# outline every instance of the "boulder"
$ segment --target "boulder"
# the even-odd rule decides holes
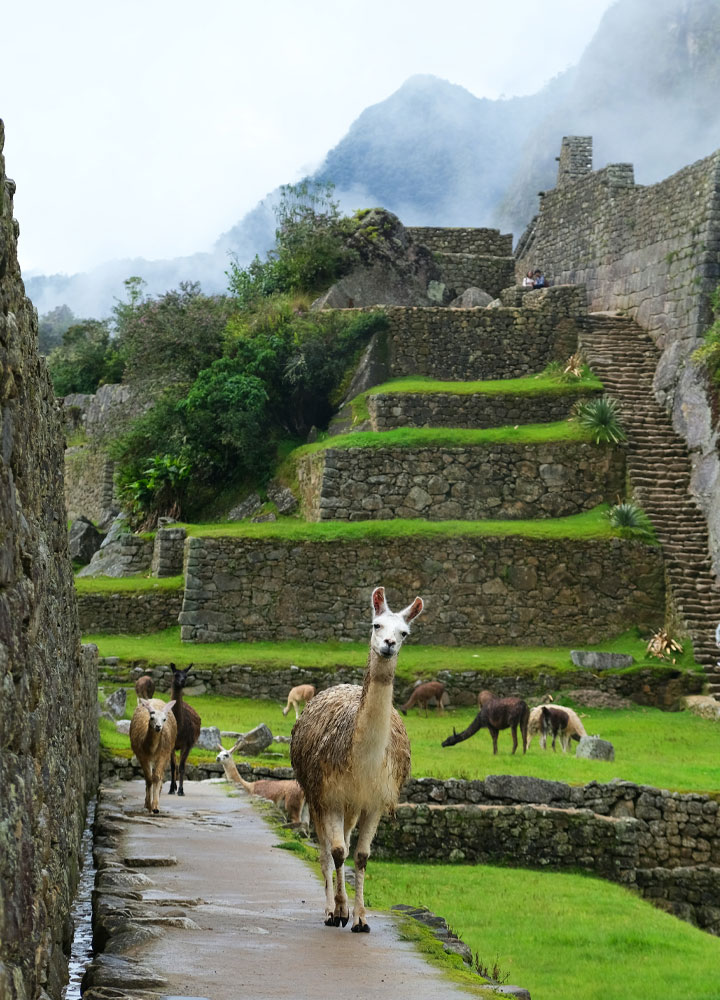
[[[227,518],[230,521],[238,521],[251,516],[257,512],[262,507],[262,501],[260,497],[257,493],[252,493],[230,511]]]
[[[153,550],[153,542],[131,532],[117,534],[114,541],[108,544],[107,537],[89,563],[78,572],[78,577],[94,577],[101,576],[118,578],[137,575],[149,571]]]
[[[120,734],[129,736],[130,726],[131,720],[127,719],[118,719],[115,724],[116,728],[116,731]]]
[[[426,247],[414,242],[396,215],[384,209],[376,208],[362,214],[358,227],[348,240],[347,247],[354,255],[355,265],[312,304],[311,309],[364,307],[380,305],[421,306],[444,305],[454,297],[454,293],[445,286],[440,268],[432,254]]]
[[[635,661],[634,657],[630,655],[598,651],[571,650],[570,656],[573,663],[581,668],[593,671],[602,671],[611,669],[624,668],[631,666]]]
[[[692,695],[686,697],[683,701],[684,707],[694,714],[711,721],[720,721],[720,703],[714,697],[703,695]]]
[[[491,295],[479,288],[472,286],[464,291],[461,295],[451,301],[448,305],[452,308],[483,308],[487,307],[494,301]]]
[[[547,804],[554,800],[568,800],[570,796],[570,787],[565,783],[525,776],[499,775],[487,775],[484,781],[485,794],[493,798],[508,799],[515,802],[538,803]]]
[[[71,525],[69,533],[69,552],[71,559],[85,564],[89,563],[95,553],[99,549],[103,539],[103,535],[88,519],[80,515]]]
[[[127,693],[124,688],[120,688],[108,696],[103,707],[105,712],[110,713],[114,718],[118,719],[124,714],[126,705]]]
[[[292,490],[272,481],[268,486],[267,491],[268,499],[276,505],[279,514],[290,514],[297,510],[298,506],[298,502]]]
[[[273,742],[273,736],[271,731],[266,724],[260,724],[247,733],[241,733],[238,737],[238,744],[236,748],[236,753],[247,756],[253,756],[260,753],[268,747]]]
[[[580,739],[575,756],[579,758],[614,761],[615,757],[613,744],[596,736],[585,736]]]
[[[195,746],[210,750],[217,750],[217,745],[220,741],[220,731],[218,727],[213,726],[201,727],[199,737]]]

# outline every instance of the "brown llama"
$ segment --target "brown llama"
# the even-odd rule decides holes
[[[407,702],[403,705],[399,707],[399,711],[405,716],[408,710],[416,705],[423,709],[427,718],[428,712],[428,704],[433,698],[436,699],[438,715],[443,715],[443,697],[445,694],[445,683],[438,681],[429,681],[418,685],[413,690]]]
[[[526,702],[519,698],[512,697],[500,699],[494,698],[485,701],[481,709],[467,728],[460,733],[455,732],[441,743],[443,747],[452,746],[471,737],[482,728],[488,728],[493,742],[493,753],[497,754],[497,741],[499,730],[511,728],[513,739],[513,754],[515,754],[518,744],[516,729],[520,728],[524,754],[526,750],[529,709]],[[489,692],[481,692],[482,695]]]
[[[159,813],[159,800],[165,771],[175,744],[176,734],[176,721],[173,713],[174,701],[166,703],[158,699],[149,700],[140,698],[131,719],[129,733],[131,746],[143,771],[146,786],[145,795],[145,808],[151,813]]]
[[[183,786],[186,760],[192,747],[196,744],[200,734],[201,718],[195,709],[183,701],[183,690],[187,682],[187,676],[193,664],[182,670],[176,668],[172,662],[170,666],[173,671],[173,677],[171,689],[171,697],[175,702],[173,710],[177,723],[177,735],[175,745],[170,759],[171,771],[171,782],[168,794],[184,795]],[[176,751],[180,753],[178,768],[176,759]]]
[[[423,610],[423,600],[418,597],[400,613],[393,613],[386,603],[384,587],[376,587],[371,596],[372,622],[367,668],[362,687],[342,683],[316,695],[294,725],[291,741],[291,762],[306,797],[319,845],[326,899],[325,925],[345,927],[350,916],[343,869],[353,828],[359,826],[355,854],[355,895],[352,932],[369,932],[364,901],[364,879],[371,846],[381,815],[395,810],[401,788],[410,774],[410,743],[400,717],[392,706],[393,684],[399,651],[409,632],[410,624]],[[335,870],[335,891],[333,895],[333,866]]]
[[[222,764],[226,778],[230,781],[243,787],[249,794],[270,800],[284,809],[290,822],[294,824],[306,824],[305,816],[307,812],[304,793],[297,780],[275,779],[262,779],[251,782],[246,781],[239,773],[232,756],[237,747],[237,743],[227,751],[219,742],[217,746],[219,751],[216,760]]]
[[[546,745],[548,733],[552,733],[552,748],[555,752],[556,737],[560,734],[562,747],[565,740],[565,735],[567,731],[569,720],[569,716],[567,712],[561,708],[543,705],[541,708],[541,731],[543,741]]]
[[[297,707],[302,703],[307,703],[315,695],[316,691],[315,687],[310,684],[306,684],[293,687],[288,694],[287,704],[283,711],[283,716],[287,715],[291,707],[294,708],[296,720],[299,718],[300,713]]]
[[[138,698],[152,699],[155,691],[155,683],[152,677],[148,675],[143,675],[138,677],[134,685]]]
[[[562,705],[562,712],[567,715],[568,721],[564,730],[559,732],[562,751],[566,753],[571,740],[579,741],[582,737],[587,735],[585,728],[580,718],[574,710]],[[540,747],[545,751],[547,732],[542,731],[542,709],[548,706],[541,705],[531,709],[529,719],[526,743],[526,749],[529,748],[533,735],[540,733]]]

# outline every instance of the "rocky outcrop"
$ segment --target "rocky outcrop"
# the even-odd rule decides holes
[[[98,762],[96,647],[81,648],[63,501],[63,431],[45,361],[37,353],[37,314],[25,295],[17,258],[18,223],[12,217],[13,182],[5,178],[4,159],[0,157],[0,412],[3,445],[0,451],[0,682],[3,703],[0,718],[0,995],[6,1000],[30,1000],[39,996],[59,997],[67,974],[66,951],[72,931],[69,914],[79,872],[80,847],[87,802],[96,789]],[[5,131],[0,121],[0,154]]]
[[[357,263],[312,305],[312,309],[362,307],[381,305],[426,306],[446,304],[453,296],[443,282],[443,275],[432,254],[426,247],[415,242],[397,217],[384,209],[375,208],[364,213],[357,229],[348,241],[348,248],[355,253]]]

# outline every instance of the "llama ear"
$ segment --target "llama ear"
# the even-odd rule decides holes
[[[371,603],[375,617],[389,611],[389,609],[385,597],[385,592],[384,587],[380,586],[375,589],[372,594]]]
[[[167,703],[167,710],[170,711],[175,706],[176,702],[175,700],[171,700],[171,701]]]
[[[138,700],[138,704],[147,709],[151,708],[150,707],[148,699],[140,698]]]
[[[420,597],[416,597],[412,604],[400,613],[403,618],[408,622],[412,621],[415,618],[424,610],[424,602]]]
[[[224,751],[225,748],[223,746],[219,741],[216,745],[217,749],[220,751]]]

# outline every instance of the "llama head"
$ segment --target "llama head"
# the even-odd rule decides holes
[[[176,688],[181,689],[186,686],[189,672],[192,668],[193,664],[190,664],[184,669],[177,668],[174,663],[168,664],[173,672],[173,683]]]
[[[158,732],[162,730],[175,704],[174,700],[167,703],[160,709],[150,701],[146,699],[141,698],[137,701],[149,712],[149,728]]]
[[[405,639],[409,633],[409,623],[423,611],[423,600],[418,596],[403,612],[395,613],[390,610],[387,604],[383,587],[378,587],[373,592],[371,600],[373,615],[371,636],[370,640],[371,648],[379,655],[387,658],[396,656]]]
[[[216,755],[216,761],[222,763],[232,759],[232,750],[228,750],[223,747],[221,743],[217,743],[217,747],[220,752]]]

